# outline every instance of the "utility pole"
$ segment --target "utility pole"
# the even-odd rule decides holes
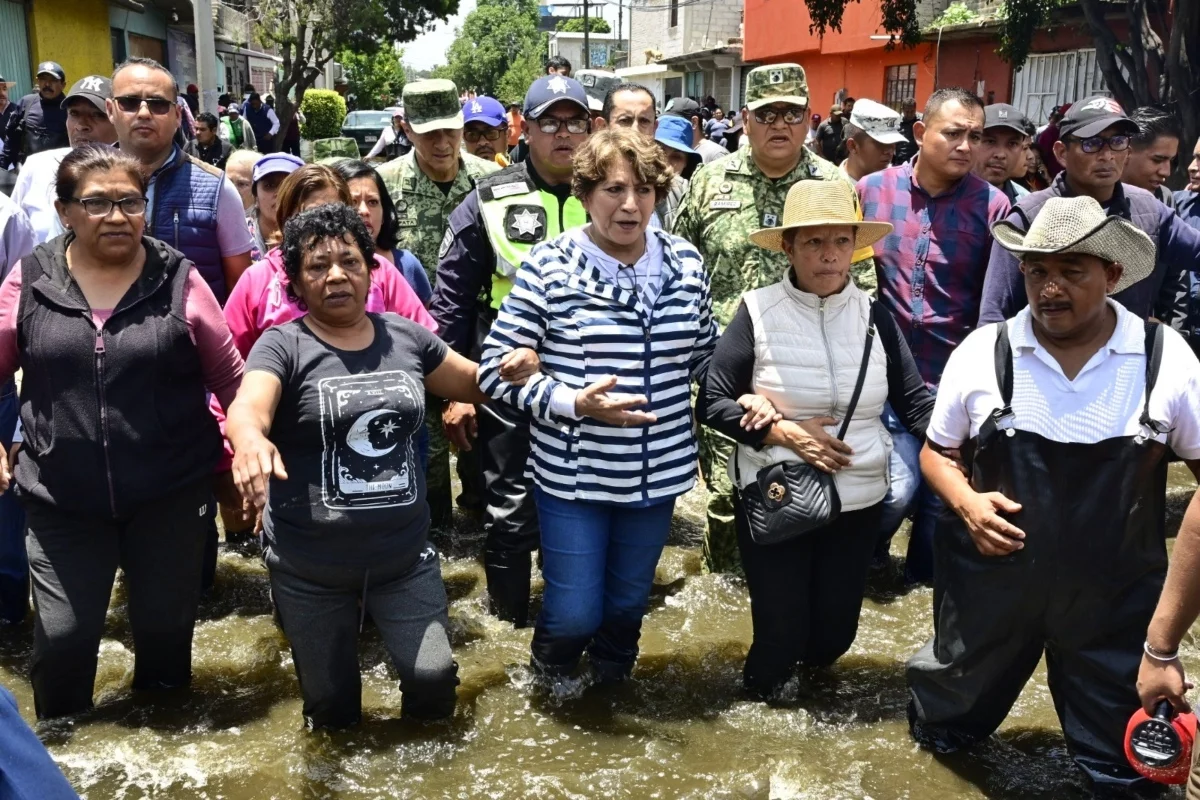
[[[216,63],[212,0],[193,0],[195,42],[196,46],[197,80],[201,90],[199,110],[216,114],[218,108],[216,88],[218,84]]]
[[[584,30],[583,47],[583,54],[584,68],[590,68],[590,44],[589,35],[588,0],[583,0],[583,26]]]
[[[617,50],[623,49],[623,39],[622,35],[623,27],[623,16],[624,2],[618,2],[618,25],[616,43]],[[627,52],[625,66],[630,66]]]

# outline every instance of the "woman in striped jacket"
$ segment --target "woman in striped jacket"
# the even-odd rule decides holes
[[[486,395],[532,413],[534,495],[539,517],[545,591],[532,642],[532,665],[551,681],[571,676],[586,648],[594,680],[621,680],[630,674],[657,562],[667,539],[675,499],[694,485],[697,459],[689,386],[706,368],[719,333],[712,314],[708,279],[697,251],[684,240],[647,226],[655,205],[667,193],[673,175],[654,143],[627,129],[612,128],[593,135],[576,153],[572,191],[589,212],[591,223],[536,246],[521,267],[484,346],[479,380]],[[543,371],[521,386],[505,381],[502,371],[509,353],[524,346],[538,351]]]

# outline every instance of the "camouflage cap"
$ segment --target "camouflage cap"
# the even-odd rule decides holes
[[[752,111],[771,103],[784,102],[807,107],[809,100],[809,93],[805,72],[800,65],[792,63],[781,63],[755,68],[748,75],[746,98],[746,107]]]
[[[419,135],[438,129],[463,129],[464,120],[457,87],[452,81],[444,79],[427,79],[413,82],[405,85],[403,92],[403,102],[405,117],[413,131]]]

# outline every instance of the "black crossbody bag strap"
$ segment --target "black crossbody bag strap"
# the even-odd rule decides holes
[[[1139,423],[1144,426],[1149,428],[1159,435],[1166,432],[1165,427],[1153,420],[1150,415],[1149,406],[1151,394],[1156,384],[1161,367],[1163,351],[1163,339],[1164,335],[1162,324],[1148,320],[1145,323],[1145,344],[1146,362],[1144,406]]]
[[[1011,345],[1008,332],[1008,323],[1003,321],[996,324],[998,328],[994,351],[995,372],[1002,399],[1004,409],[1011,408],[1013,393],[1013,361]]]
[[[868,299],[868,326],[861,363],[856,382],[846,414],[837,437],[840,441],[844,441],[863,388],[876,334],[876,305],[874,301]]]

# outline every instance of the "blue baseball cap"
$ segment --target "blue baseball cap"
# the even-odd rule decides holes
[[[252,183],[256,184],[267,175],[275,173],[289,174],[306,165],[301,159],[289,153],[273,153],[261,157],[255,164],[252,171]]]
[[[523,107],[523,114],[527,119],[536,120],[556,102],[569,102],[575,104],[585,112],[590,113],[587,94],[583,86],[577,80],[559,75],[545,75],[533,82],[526,95]]]
[[[475,122],[481,122],[493,127],[498,127],[505,124],[505,110],[498,100],[485,96],[479,97],[466,101],[463,107],[464,117],[464,124]]]
[[[657,142],[690,155],[700,155],[692,146],[694,128],[687,118],[675,116],[664,116],[659,119],[654,138]]]

